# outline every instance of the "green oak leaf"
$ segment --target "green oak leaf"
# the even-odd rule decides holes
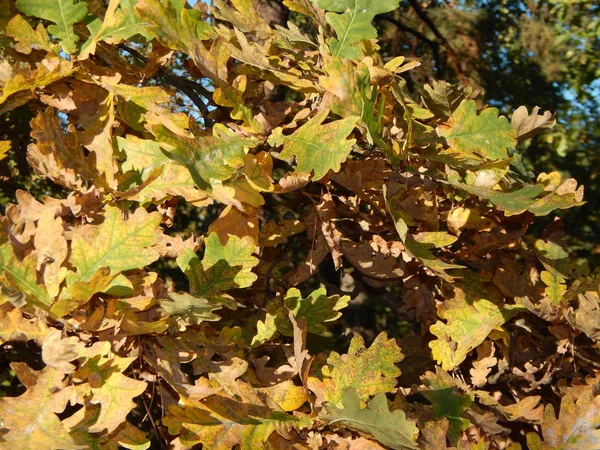
[[[173,301],[161,301],[161,308],[170,316],[176,316],[177,322],[183,325],[190,325],[199,324],[205,321],[219,321],[221,317],[211,312],[222,307],[221,306],[212,304],[206,299],[183,292],[184,293],[169,293],[169,298]]]
[[[131,199],[143,202],[149,200],[158,202],[170,196],[181,196],[190,202],[206,199],[206,194],[197,188],[189,170],[185,167],[168,158],[162,150],[159,143],[151,140],[141,139],[133,135],[128,135],[124,138],[119,136],[116,140],[117,148],[126,155],[127,160],[122,163],[121,168],[125,174],[121,182],[131,189],[134,185],[137,190],[135,196]],[[152,176],[159,170],[157,178]]]
[[[293,336],[293,327],[288,315],[290,310],[296,319],[305,319],[308,332],[317,334],[324,333],[327,329],[325,323],[334,321],[341,316],[340,310],[346,307],[351,297],[335,295],[327,296],[326,288],[321,288],[314,291],[306,298],[302,298],[301,292],[297,288],[292,288],[287,291],[282,303],[277,299],[268,302],[265,320],[257,322],[257,333],[253,339],[253,345],[267,341],[277,332],[287,336]]]
[[[333,55],[343,58],[356,59],[360,57],[361,51],[354,45],[363,40],[373,39],[377,38],[377,30],[370,24],[376,15],[392,11],[398,7],[399,0],[313,0],[318,7],[330,11],[325,14],[326,20],[336,32],[337,38],[330,38],[329,45]]]
[[[322,323],[334,321],[342,315],[339,311],[347,306],[350,300],[350,296],[345,296],[333,295],[328,297],[325,288],[321,288],[314,291],[306,298],[303,299],[299,290],[294,287],[288,290],[284,299],[284,304],[294,315],[296,319],[305,318],[307,326],[307,331],[313,333],[320,333],[326,331],[326,327]],[[293,336],[293,329],[288,319],[281,328],[278,326],[279,331],[288,336]]]
[[[148,23],[148,28],[162,44],[174,50],[180,50],[190,54],[199,41],[209,38],[212,33],[212,28],[209,23],[203,20],[201,12],[192,8],[186,8],[185,0],[172,0],[168,1],[154,0],[138,0],[134,7],[140,18]]]
[[[159,258],[158,252],[151,247],[158,242],[161,217],[159,212],[147,213],[144,208],[139,208],[125,220],[121,217],[123,213],[118,207],[107,207],[104,222],[97,227],[90,242],[83,236],[75,235],[71,245],[72,252],[70,261],[76,268],[81,281],[89,281],[101,267],[109,267],[112,273],[140,268],[150,264]]]
[[[516,145],[516,133],[508,120],[504,117],[498,117],[498,111],[494,108],[485,109],[478,116],[476,102],[472,100],[463,100],[447,121],[438,126],[439,134],[445,138],[451,148],[452,156],[459,158],[472,159],[481,159],[493,161],[506,159],[509,157],[507,149]]]
[[[451,370],[463,362],[471,351],[481,344],[494,329],[499,329],[514,313],[515,309],[508,306],[500,306],[496,291],[488,291],[483,283],[476,275],[463,270],[463,282],[454,284],[454,297],[444,302],[438,309],[439,320],[430,327],[430,332],[438,338],[429,343],[434,359],[438,361],[444,370]]]
[[[189,137],[176,134],[163,125],[155,125],[151,130],[161,145],[165,154],[174,161],[186,167],[190,172],[195,183],[202,189],[209,189],[211,180],[226,180],[232,177],[243,165],[247,147],[254,147],[255,143],[252,139],[240,138],[222,126],[217,126],[213,128],[215,136]]]
[[[190,294],[219,302],[225,301],[229,307],[235,308],[235,302],[229,301],[223,296],[223,292],[232,289],[249,287],[258,277],[250,270],[258,264],[258,259],[252,255],[255,249],[254,240],[249,236],[242,238],[235,236],[230,236],[226,244],[222,244],[217,233],[211,233],[205,240],[205,252],[202,260],[189,248],[185,250],[177,260],[179,266],[189,279],[190,287]]]
[[[563,180],[558,172],[547,174],[543,173],[538,176],[537,184],[524,187],[520,189],[510,192],[497,191],[489,187],[471,185],[449,180],[447,183],[460,188],[474,195],[488,200],[494,204],[508,216],[515,215],[528,211],[537,216],[544,216],[556,209],[566,209],[584,204],[583,199],[583,187],[576,188],[576,181],[572,179]]]
[[[74,24],[82,21],[87,16],[87,3],[75,0],[16,0],[16,6],[22,13],[55,23],[47,28],[48,32],[60,39],[62,48],[66,53],[73,54],[77,49],[77,43],[79,39],[73,28]]]
[[[442,371],[438,368],[436,373],[428,372],[421,378],[423,383],[427,389],[419,392],[430,401],[436,418],[440,418],[445,417],[448,421],[449,425],[448,430],[448,436],[451,442],[455,445],[461,434],[470,424],[468,419],[462,418],[462,414],[472,405],[473,401],[470,395],[461,393],[456,386],[456,381],[447,373]]]
[[[402,373],[396,364],[405,358],[394,339],[388,339],[386,332],[381,332],[369,348],[365,347],[363,338],[359,335],[354,336],[350,344],[347,355],[341,355],[336,352],[332,352],[327,361],[330,367],[329,374],[332,382],[325,389],[325,399],[333,406],[342,406],[342,392],[349,387],[355,389],[361,399],[365,401],[369,396],[379,393],[386,393],[392,391],[397,382],[396,378]]]
[[[275,146],[283,144],[284,148],[279,157],[285,159],[296,155],[297,165],[296,172],[305,173],[314,171],[314,181],[323,178],[330,169],[336,172],[340,170],[341,165],[347,158],[355,141],[354,139],[346,139],[355,127],[358,117],[353,116],[340,120],[334,121],[324,125],[322,123],[328,115],[330,111],[322,111],[289,136],[281,135],[281,129],[275,130],[269,138],[269,144]]]
[[[330,424],[339,423],[360,432],[369,434],[383,444],[391,448],[400,450],[407,449],[417,449],[416,437],[418,436],[418,429],[415,422],[407,420],[405,412],[399,409],[390,412],[385,394],[380,393],[370,400],[365,408],[361,408],[361,400],[356,390],[350,388],[343,390],[342,397],[343,408],[338,408],[328,403],[324,405],[328,414],[323,417]]]

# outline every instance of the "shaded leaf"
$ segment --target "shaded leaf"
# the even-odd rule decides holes
[[[540,108],[536,106],[532,110],[531,114],[528,114],[526,106],[521,106],[514,111],[510,122],[517,132],[517,139],[521,142],[532,138],[538,134],[542,133],[548,129],[552,128],[556,123],[556,117],[549,111],[545,111],[544,114],[538,114]]]
[[[161,301],[161,308],[166,311],[169,316],[176,316],[177,321],[185,325],[190,325],[202,323],[204,321],[216,321],[221,320],[219,316],[212,313],[213,310],[220,309],[220,305],[211,304],[205,299],[201,297],[197,297],[186,293],[170,293],[169,298],[173,301]]]
[[[466,418],[461,417],[466,410],[472,405],[473,399],[467,394],[460,393],[456,387],[456,383],[449,374],[443,372],[438,367],[435,374],[429,371],[421,378],[427,389],[420,392],[431,402],[436,419],[445,417],[449,423],[448,434],[451,442],[455,445],[461,433],[468,427],[470,423]]]
[[[112,433],[105,435],[99,435],[95,433],[90,433],[89,428],[97,421],[100,414],[100,405],[86,405],[86,407],[81,409],[71,416],[63,421],[63,424],[69,428],[69,434],[72,436],[76,443],[87,448],[91,448],[105,450],[118,450],[122,448],[133,450],[144,450],[149,448],[151,444],[144,432],[134,426],[130,422],[126,422],[120,426]]]
[[[419,433],[415,422],[406,419],[405,413],[400,408],[393,411],[389,410],[385,394],[380,393],[367,402],[367,407],[361,408],[360,398],[355,390],[349,388],[344,390],[342,397],[343,408],[338,408],[325,402],[325,408],[329,414],[324,418],[331,424],[340,423],[358,431],[369,434],[383,444],[394,449],[417,449],[416,439]]]

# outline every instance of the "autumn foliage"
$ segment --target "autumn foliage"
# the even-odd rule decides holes
[[[583,204],[583,187],[557,172],[539,174],[534,182],[527,181],[515,166],[516,145],[555,125],[553,115],[520,107],[509,120],[485,104],[482,91],[441,81],[429,84],[417,95],[409,91],[402,75],[420,65],[419,60],[381,59],[372,18],[398,7],[398,0],[284,0],[285,5],[308,25],[269,26],[249,0],[215,1],[210,12],[202,2],[191,8],[182,0],[113,0],[109,2],[66,0],[0,1],[1,19],[0,113],[6,118],[26,108],[32,114],[30,138],[21,148],[4,134],[0,154],[7,162],[23,151],[46,195],[36,196],[22,189],[0,218],[0,338],[4,379],[17,386],[17,394],[0,398],[0,447],[15,449],[201,448],[210,450],[297,449],[591,449],[600,446],[600,400],[597,396],[600,328],[599,281],[565,251],[559,220],[534,235],[527,230],[538,217]],[[363,336],[339,325],[346,311],[366,297],[389,318],[381,333]]]

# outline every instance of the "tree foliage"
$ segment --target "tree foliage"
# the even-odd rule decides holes
[[[536,219],[584,205],[583,186],[558,171],[542,172],[532,178],[523,173],[521,144],[554,126],[554,117],[535,108],[517,108],[510,119],[484,103],[482,90],[438,80],[416,87],[413,77],[427,61],[383,57],[372,18],[398,8],[398,1],[284,0],[297,22],[271,27],[251,0],[216,1],[210,10],[201,2],[190,8],[184,0],[0,1],[1,87],[0,112],[5,123],[0,153],[15,171],[26,164],[33,173],[0,217],[0,357],[7,362],[0,408],[0,443],[18,448],[204,448],[208,449],[343,448],[589,448],[597,442],[599,277],[570,256],[560,220],[536,229]],[[352,328],[351,317],[363,301],[380,321],[368,329]]]

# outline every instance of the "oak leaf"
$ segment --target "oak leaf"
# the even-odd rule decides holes
[[[576,450],[585,450],[600,447],[600,397],[596,396],[590,388],[579,395],[573,391],[569,392],[562,398],[558,417],[556,417],[553,405],[549,404],[545,407],[541,429],[543,438],[534,433],[528,433],[527,438],[528,448],[532,450],[549,450],[553,449]]]
[[[114,272],[124,271],[143,267],[155,261],[160,255],[151,247],[158,242],[159,235],[158,226],[161,219],[159,213],[147,213],[145,209],[139,208],[125,220],[122,217],[122,211],[115,207],[107,207],[105,214],[105,221],[94,230],[91,242],[87,242],[85,238],[79,235],[75,235],[72,242],[72,249],[71,262],[77,269],[77,273],[82,281],[90,281],[100,267],[108,267]]]
[[[46,367],[40,372],[29,369],[24,363],[12,363],[11,367],[27,387],[27,391],[19,397],[8,397],[0,398],[0,416],[3,420],[3,428],[8,429],[8,433],[2,435],[3,445],[6,448],[10,447],[21,450],[30,450],[39,449],[41,445],[50,448],[58,448],[69,450],[84,449],[85,447],[77,444],[69,434],[67,429],[56,414],[62,413],[72,396],[70,389],[64,388],[62,380],[65,374],[50,367]]]
[[[48,32],[60,39],[62,49],[67,53],[73,54],[77,49],[77,43],[79,39],[73,28],[74,24],[83,20],[87,13],[87,3],[76,0],[17,0],[16,7],[22,12],[30,16],[34,16],[55,23],[48,27]]]
[[[383,444],[394,449],[417,449],[416,439],[419,432],[415,422],[406,419],[405,413],[400,408],[390,412],[385,394],[380,393],[368,401],[365,408],[361,408],[361,400],[358,394],[354,389],[348,388],[343,391],[342,398],[342,408],[338,408],[325,402],[325,408],[328,414],[324,418],[329,424],[340,423],[358,431],[369,434]]]
[[[405,358],[394,339],[387,339],[387,333],[383,332],[378,335],[369,348],[365,347],[363,338],[359,335],[354,336],[350,344],[347,354],[342,355],[332,351],[327,360],[328,365],[324,369],[324,373],[330,377],[326,382],[324,397],[332,406],[339,407],[342,403],[342,396],[345,389],[350,388],[354,389],[362,400],[366,400],[370,396],[375,394],[391,392],[394,388],[401,370],[395,365]]]
[[[486,289],[484,284],[475,276],[466,274],[464,286],[454,285],[455,296],[441,304],[438,308],[438,315],[444,322],[440,320],[430,327],[430,331],[438,338],[428,344],[432,351],[433,358],[439,362],[444,370],[451,370],[463,362],[471,351],[481,344],[492,331],[499,328],[515,313],[513,309],[498,304],[494,291]]]
[[[258,264],[258,259],[252,256],[256,247],[251,237],[240,238],[231,235],[224,246],[216,233],[211,233],[205,240],[206,245],[203,259],[201,261],[192,250],[186,249],[177,260],[179,266],[189,279],[190,287],[190,293],[214,301],[225,301],[229,307],[235,308],[235,303],[223,295],[226,290],[249,287],[258,277],[250,270]]]
[[[336,32],[337,38],[330,38],[329,43],[332,54],[341,58],[358,59],[360,55],[360,51],[356,44],[363,40],[373,39],[377,37],[377,32],[371,23],[375,15],[391,11],[398,7],[399,0],[386,0],[375,2],[364,0],[315,0],[317,7],[330,11],[325,14],[326,20]]]
[[[498,112],[494,107],[482,111],[478,116],[476,102],[472,100],[463,100],[447,121],[439,126],[440,135],[445,138],[455,154],[460,158],[476,159],[482,159],[492,161],[507,159],[508,155],[507,149],[516,145],[516,133],[506,118],[498,116]]]
[[[341,163],[345,161],[350,153],[355,140],[346,139],[355,127],[358,117],[353,116],[340,120],[334,121],[324,125],[321,124],[328,116],[329,111],[321,111],[292,134],[288,136],[283,135],[280,129],[275,130],[269,138],[269,143],[274,146],[285,145],[280,155],[281,158],[290,158],[295,155],[297,162],[296,172],[304,173],[313,172],[313,180],[322,179],[330,169],[336,172],[340,170]]]
[[[213,395],[197,402],[185,401],[185,406],[174,405],[170,406],[167,414],[163,421],[171,434],[180,436],[181,443],[187,446],[192,446],[202,442],[203,447],[215,450],[232,450],[237,444],[241,450],[251,450],[262,448],[271,434],[277,431],[283,431],[292,426],[299,427],[311,426],[313,420],[306,418],[297,418],[286,413],[275,410],[265,405],[251,385],[239,380],[229,386],[234,396],[230,397],[219,395]]]

